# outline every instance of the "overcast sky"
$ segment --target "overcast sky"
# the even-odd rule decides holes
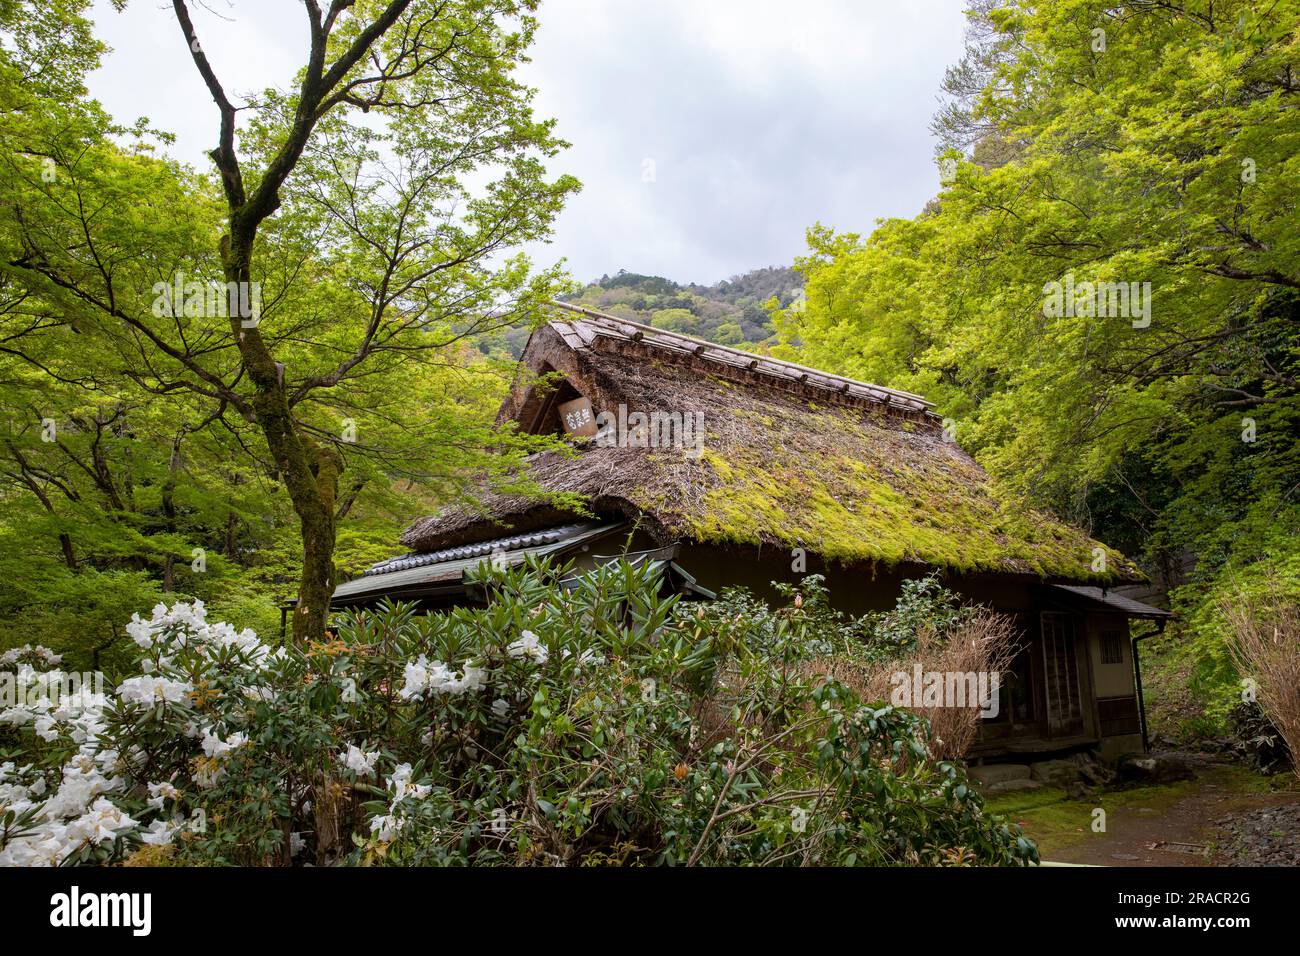
[[[559,219],[554,243],[537,253],[540,259],[564,257],[575,276],[586,281],[622,269],[708,284],[760,266],[787,264],[804,249],[804,229],[818,220],[841,230],[869,231],[876,218],[915,215],[938,188],[929,126],[944,68],[960,56],[963,0],[543,0],[538,41],[525,75],[538,90],[538,113],[555,117],[572,148],[557,161],[553,171],[573,173],[585,186]],[[176,133],[175,155],[202,167],[215,138],[217,114],[191,62],[168,4],[155,0],[131,0],[125,13],[117,14],[107,0],[96,0],[97,34],[114,49],[91,82],[92,91],[120,121],[147,115],[154,125]],[[207,0],[221,18],[195,7],[194,18],[205,48],[230,93],[287,85],[306,53],[300,0]]]

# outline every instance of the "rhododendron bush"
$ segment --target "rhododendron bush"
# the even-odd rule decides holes
[[[0,657],[13,686],[38,689],[0,712],[0,862],[13,865],[132,862],[230,864],[729,864],[1024,863],[1037,853],[1016,827],[988,815],[959,768],[930,757],[921,717],[857,697],[839,682],[808,675],[807,660],[827,650],[823,592],[813,578],[778,612],[741,597],[695,605],[660,596],[658,567],[611,564],[587,575],[532,562],[523,569],[479,572],[485,607],[422,615],[404,605],[342,615],[331,643],[273,648],[250,631],[208,621],[201,603],[160,607],[128,624],[140,667],[101,694],[58,694],[58,661],[36,646]]]

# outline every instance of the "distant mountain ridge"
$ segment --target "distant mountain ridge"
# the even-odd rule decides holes
[[[726,345],[751,347],[770,342],[775,334],[765,304],[774,297],[784,309],[803,295],[803,278],[790,267],[763,267],[706,286],[697,283],[681,284],[669,279],[621,270],[613,276],[604,276],[575,293],[561,296],[563,301]],[[474,345],[485,355],[519,359],[531,329],[522,326],[477,336]]]
[[[784,308],[803,295],[803,278],[790,267],[764,267],[709,285],[681,284],[661,276],[650,276],[621,270],[613,276],[606,275],[574,295],[564,296],[565,301],[661,328],[695,336],[721,344],[738,345],[761,343],[771,338],[774,331],[764,304],[774,297]]]

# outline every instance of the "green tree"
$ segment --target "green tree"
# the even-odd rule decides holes
[[[801,267],[807,278],[807,309],[777,313],[786,351],[814,364],[926,394],[956,423],[957,437],[989,468],[1023,493],[1089,524],[1103,539],[1144,555],[1151,571],[1181,592],[1186,622],[1200,621],[1221,575],[1293,555],[1300,518],[1295,475],[1300,474],[1299,256],[1295,183],[1300,172],[1300,116],[1297,112],[1300,4],[1138,2],[1120,7],[1090,0],[977,4],[971,48],[947,86],[955,98],[937,119],[951,173],[937,199],[916,219],[886,221],[869,238],[814,228]],[[1219,642],[1204,646],[1207,673],[1230,674]],[[1053,294],[1069,284],[1078,292],[1067,310]]]
[[[208,60],[187,3],[172,3],[180,33],[217,109],[216,181],[151,155],[148,130],[117,128],[86,96],[81,79],[100,53],[77,4],[62,4],[32,27],[28,3],[9,6],[19,48],[7,65],[5,95],[22,107],[4,131],[13,148],[2,186],[13,218],[6,236],[5,273],[36,320],[14,332],[15,351],[39,368],[54,336],[77,334],[77,351],[103,357],[145,394],[201,398],[206,424],[240,434],[255,425],[263,451],[240,442],[286,492],[300,525],[302,567],[293,632],[301,638],[322,634],[333,584],[338,522],[361,489],[419,479],[435,493],[457,492],[477,467],[503,474],[522,446],[463,413],[484,399],[482,369],[459,373],[474,335],[519,323],[556,287],[557,270],[536,271],[510,248],[545,237],[565,197],[578,187],[570,176],[548,181],[544,164],[565,145],[531,110],[532,92],[513,75],[535,33],[534,2],[511,0],[305,4],[309,57],[288,94],[270,90],[243,105],[232,102]],[[44,67],[71,105],[52,114],[24,83]],[[45,24],[75,27],[70,43]],[[486,455],[489,442],[504,447],[506,454]]]
[[[650,325],[669,331],[690,334],[694,332],[699,324],[699,320],[690,310],[683,308],[671,308],[654,311]]]

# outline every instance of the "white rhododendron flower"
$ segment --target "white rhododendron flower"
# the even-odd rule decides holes
[[[478,691],[486,686],[487,670],[468,664],[459,676],[440,661],[429,661],[426,655],[421,654],[415,661],[407,663],[404,670],[405,683],[399,693],[402,698],[407,700],[424,697],[428,692],[457,695],[470,691]]]
[[[126,629],[128,634],[138,646],[144,649],[152,648],[154,641],[154,630],[150,622],[142,620],[138,614],[134,614],[131,622],[127,624]]]
[[[98,845],[107,840],[112,840],[125,833],[138,827],[137,822],[130,818],[105,797],[99,797],[86,813],[68,825],[68,834],[70,838]]]
[[[545,663],[549,657],[549,653],[534,633],[528,630],[524,630],[520,639],[513,642],[507,646],[507,652],[511,657],[520,658],[526,657],[540,664]]]
[[[35,715],[32,709],[28,707],[12,706],[0,712],[0,723],[2,723],[18,726],[31,722]]]
[[[410,796],[419,799],[428,795],[432,788],[427,785],[415,785],[411,784],[412,768],[409,763],[398,764],[389,780],[389,788],[394,795],[394,803]]]
[[[219,758],[224,757],[234,750],[247,742],[247,736],[242,733],[235,733],[225,740],[214,734],[210,729],[204,732],[201,746],[204,754],[210,757]]]
[[[212,789],[225,775],[225,768],[212,759],[196,763],[193,773],[193,779],[196,785],[203,789]]]
[[[404,699],[410,699],[424,695],[429,682],[429,664],[426,655],[420,655],[417,660],[406,664],[404,670],[404,685],[398,694]]]
[[[60,735],[58,728],[57,722],[53,717],[43,714],[36,717],[33,722],[34,726],[34,731],[38,736],[47,741],[53,741],[58,739]]]
[[[404,824],[404,820],[392,814],[373,817],[370,822],[370,829],[377,839],[383,842],[390,842],[395,838]]]
[[[589,648],[582,651],[578,656],[578,662],[579,666],[591,664],[600,664],[605,663],[605,658],[593,649]],[[562,657],[567,659],[573,655],[570,649],[566,647],[562,651]]]
[[[161,812],[166,800],[179,800],[180,792],[172,783],[164,781],[159,783],[148,783],[149,796],[148,805]]]
[[[474,692],[482,691],[487,685],[488,670],[467,664],[460,682],[460,690],[455,692],[469,691]]]
[[[375,762],[379,756],[379,751],[366,752],[353,745],[349,744],[346,750],[338,756],[347,768],[360,775],[367,775],[373,773]]]
[[[140,838],[143,843],[151,845],[166,845],[172,842],[176,834],[182,827],[183,823],[178,819],[171,822],[159,819],[151,823],[149,827],[140,834]]]
[[[60,826],[44,828],[38,833],[26,839],[13,841],[0,851],[0,866],[58,866],[71,851],[66,838],[66,827]]]
[[[374,837],[381,842],[392,842],[406,823],[401,806],[404,800],[410,799],[419,800],[428,796],[432,791],[432,786],[412,784],[413,769],[409,763],[398,764],[390,776],[388,782],[391,798],[387,813],[375,816],[370,821],[369,826]]]
[[[233,626],[225,622],[209,623],[206,618],[206,610],[201,600],[191,603],[179,603],[170,608],[160,604],[155,607],[149,620],[143,620],[136,614],[126,628],[129,634],[141,649],[163,652],[189,647],[197,648],[205,657],[213,658],[225,652],[236,652],[242,655],[255,667],[262,664],[274,654],[256,635],[251,629],[236,631]]]
[[[34,645],[29,643],[19,647],[8,650],[0,655],[0,667],[12,666],[24,658],[32,658],[52,667],[62,662],[63,655],[57,654],[42,645]]]
[[[128,703],[151,704],[161,701],[173,703],[181,703],[187,701],[195,688],[187,681],[173,680],[160,676],[140,676],[126,679],[117,689],[117,694],[122,701]]]
[[[56,792],[45,804],[46,816],[64,818],[83,814],[96,798],[120,788],[123,782],[120,778],[105,777],[92,757],[79,755],[63,767],[63,778]]]

